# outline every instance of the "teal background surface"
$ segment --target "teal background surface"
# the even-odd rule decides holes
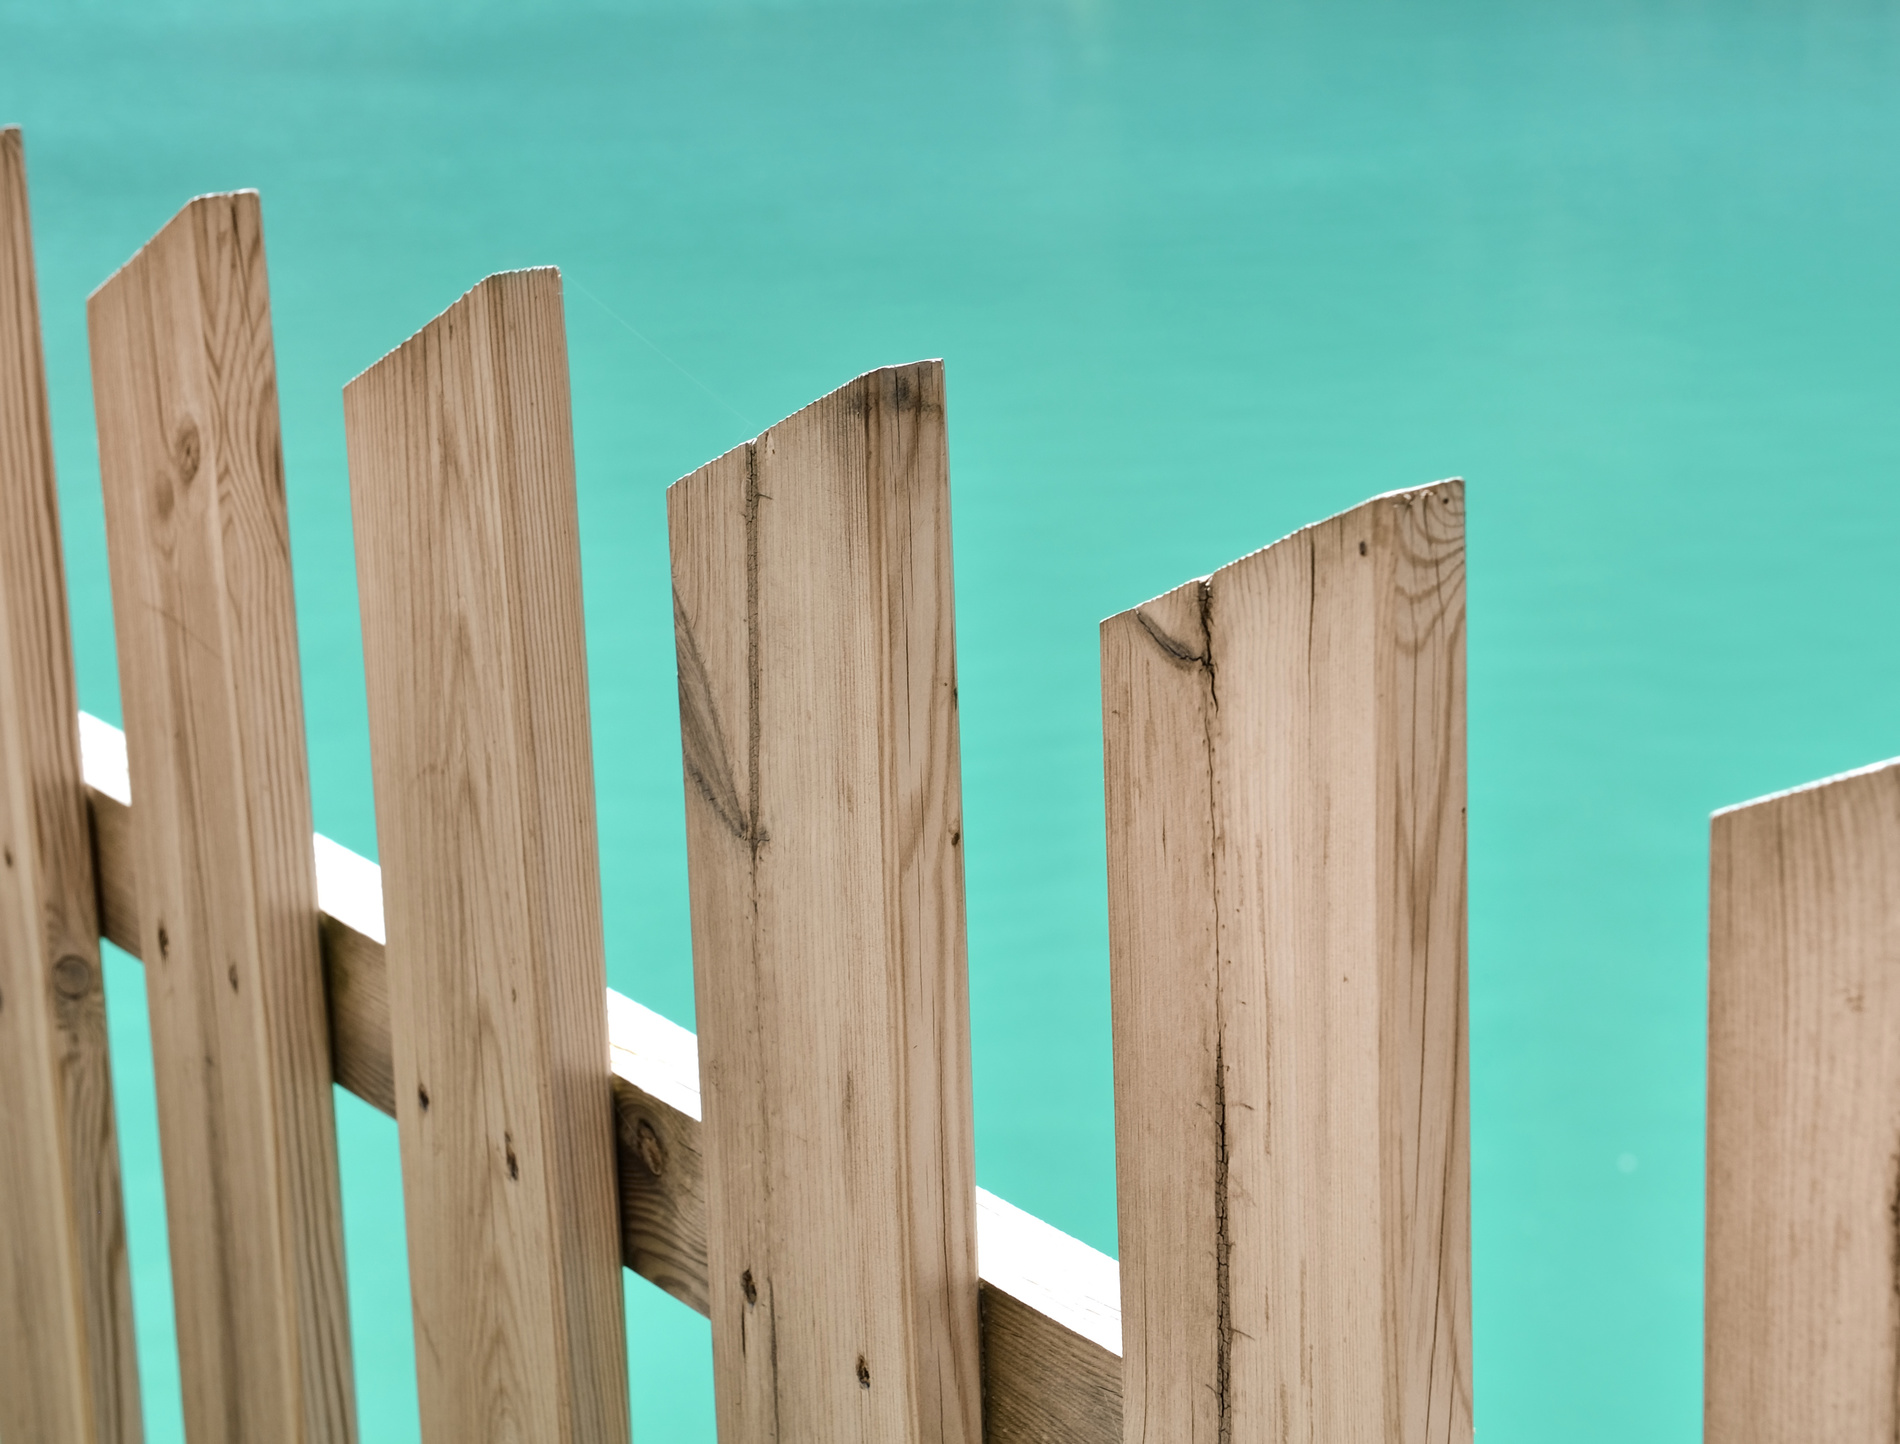
[[[1486,1444],[1698,1438],[1706,818],[1712,808],[1900,752],[1900,267],[1900,9],[1890,3],[1642,0],[1582,4],[982,0],[965,3],[379,3],[351,0],[0,1],[0,119],[26,125],[82,704],[119,718],[85,338],[83,298],[195,192],[255,185],[264,194],[318,827],[372,856],[375,843],[339,387],[491,270],[555,262],[566,274],[611,982],[688,1025],[692,1007],[663,490],[671,480],[868,367],[942,354],[949,375],[980,1181],[1103,1249],[1115,1246],[1096,622],[1371,493],[1460,473],[1469,479],[1473,1147],[1477,1413]],[[416,1437],[394,1124],[340,1097],[352,1304],[364,1439]],[[181,1438],[141,979],[122,957],[108,980],[150,1438]],[[712,1439],[706,1326],[634,1278],[628,1285],[635,1434],[650,1442]]]

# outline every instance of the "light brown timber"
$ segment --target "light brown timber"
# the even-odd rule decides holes
[[[133,825],[150,1012],[185,1422],[194,1444],[353,1440],[355,1423],[326,1015],[320,953],[299,669],[261,214],[255,192],[196,198],[92,297],[87,310],[130,775],[141,801]]]
[[[1465,986],[1466,949],[1463,485],[1448,482],[1375,499],[1104,623],[1102,638],[1118,1185],[1125,1336],[1125,1437],[1129,1444],[1216,1444],[1257,1439],[1344,1444],[1464,1444],[1472,1438]]]
[[[1113,1444],[1121,1438],[1120,1290],[1116,1262],[977,1190],[984,1357],[985,1437],[987,1444]],[[703,1315],[709,1312],[697,1046],[693,1035],[610,989],[607,1000],[616,1117],[622,1260],[632,1269]],[[341,1084],[387,1115],[395,1112],[380,881],[375,865],[319,838],[317,856],[326,979],[329,986],[336,1077]],[[120,733],[95,718],[81,717],[81,738],[106,937],[137,956],[139,906],[130,842],[131,815]]]
[[[929,361],[866,374],[675,484],[668,496],[676,607],[697,1012],[700,1021],[715,1382],[723,1444],[871,1441],[882,1444],[972,1444],[981,1436],[980,1361],[949,501],[942,365]]]
[[[1711,837],[1704,1435],[1710,1444],[1843,1444],[1900,1439],[1900,977],[1900,761],[1888,763],[1715,814]]]
[[[0,128],[0,1440],[128,1444],[142,1435],[91,853],[75,723],[75,689],[21,132]]]
[[[344,390],[387,931],[395,1102],[401,1140],[422,1429],[430,1441],[625,1441],[629,1430],[602,937],[573,453],[560,276],[549,268],[491,276]]]

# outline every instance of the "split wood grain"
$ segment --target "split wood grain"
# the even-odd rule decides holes
[[[422,1429],[430,1441],[606,1441],[628,1439],[626,1361],[616,1207],[614,1137],[575,486],[561,285],[553,269],[493,275],[344,390],[386,918],[396,1111],[401,1136]]]
[[[1465,1444],[1472,1436],[1470,1356],[1462,484],[1452,482],[1379,498],[1103,623],[1102,641],[1118,1183],[1125,1336],[1125,1438],[1132,1444],[1222,1444],[1243,1438],[1376,1444]]]
[[[928,361],[862,376],[674,485],[668,496],[675,593],[697,1013],[700,1020],[715,1381],[720,1435],[725,1444],[855,1441],[974,1444],[981,1434],[980,1359],[949,502],[942,365]]]
[[[87,312],[130,775],[141,799],[134,823],[148,989],[185,1421],[194,1444],[353,1440],[355,1421],[326,1013],[320,954],[302,704],[261,213],[255,192],[196,198],[91,298]]]
[[[0,128],[0,1440],[127,1444],[142,1434],[91,854],[75,722],[75,689],[21,131]]]
[[[1704,1435],[1710,1444],[1838,1444],[1900,1437],[1900,839],[1900,761],[1716,813],[1711,836]]]
[[[1110,1444],[1121,1439],[1120,1283],[1117,1262],[980,1189],[976,1192],[983,1348],[986,1444]],[[705,1195],[697,1041],[690,1032],[611,990],[606,993],[616,1118],[623,1262],[703,1315],[709,1313]],[[387,1115],[394,1111],[380,872],[374,864],[320,837],[315,849],[337,1080]],[[139,930],[123,737],[109,725],[82,713],[80,733],[106,936],[137,956]]]

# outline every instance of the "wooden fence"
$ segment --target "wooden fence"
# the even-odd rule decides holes
[[[699,1039],[605,987],[561,282],[552,269],[493,275],[344,390],[382,868],[312,833],[260,206],[253,192],[197,198],[92,296],[88,317],[126,732],[76,713],[19,131],[0,132],[0,1156],[0,1441],[135,1441],[140,1423],[100,971],[102,936],[146,963],[186,1422],[193,1444],[355,1437],[331,1083],[398,1119],[423,1432],[431,1440],[615,1441],[629,1436],[621,1266],[711,1317],[720,1438],[732,1441],[1470,1441],[1472,1434],[1466,1013],[1463,488],[1455,481],[1380,497],[1103,623],[1102,646],[1121,1265],[974,1186],[944,371],[933,361],[866,374],[679,482],[668,494]],[[1716,825],[1709,1278],[1712,1439],[1870,1438],[1893,1418],[1899,997],[1885,994],[1900,932],[1900,772],[1879,772],[1723,816]],[[1816,1407],[1854,1427],[1802,1435]]]

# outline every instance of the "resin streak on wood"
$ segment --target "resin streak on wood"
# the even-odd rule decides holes
[[[697,1006],[706,1097],[705,1149],[715,1374],[721,1439],[733,1444],[822,1439],[890,1444],[973,1444],[981,1435],[980,1357],[948,482],[942,366],[932,361],[864,375],[676,484],[669,492]]]
[[[1379,498],[1103,623],[1102,640],[1118,1187],[1124,1291],[1126,1439],[1132,1444],[1218,1444],[1259,1438],[1382,1444],[1463,1444],[1471,1438],[1468,1127],[1465,1049],[1465,819],[1463,487],[1453,482]]]

